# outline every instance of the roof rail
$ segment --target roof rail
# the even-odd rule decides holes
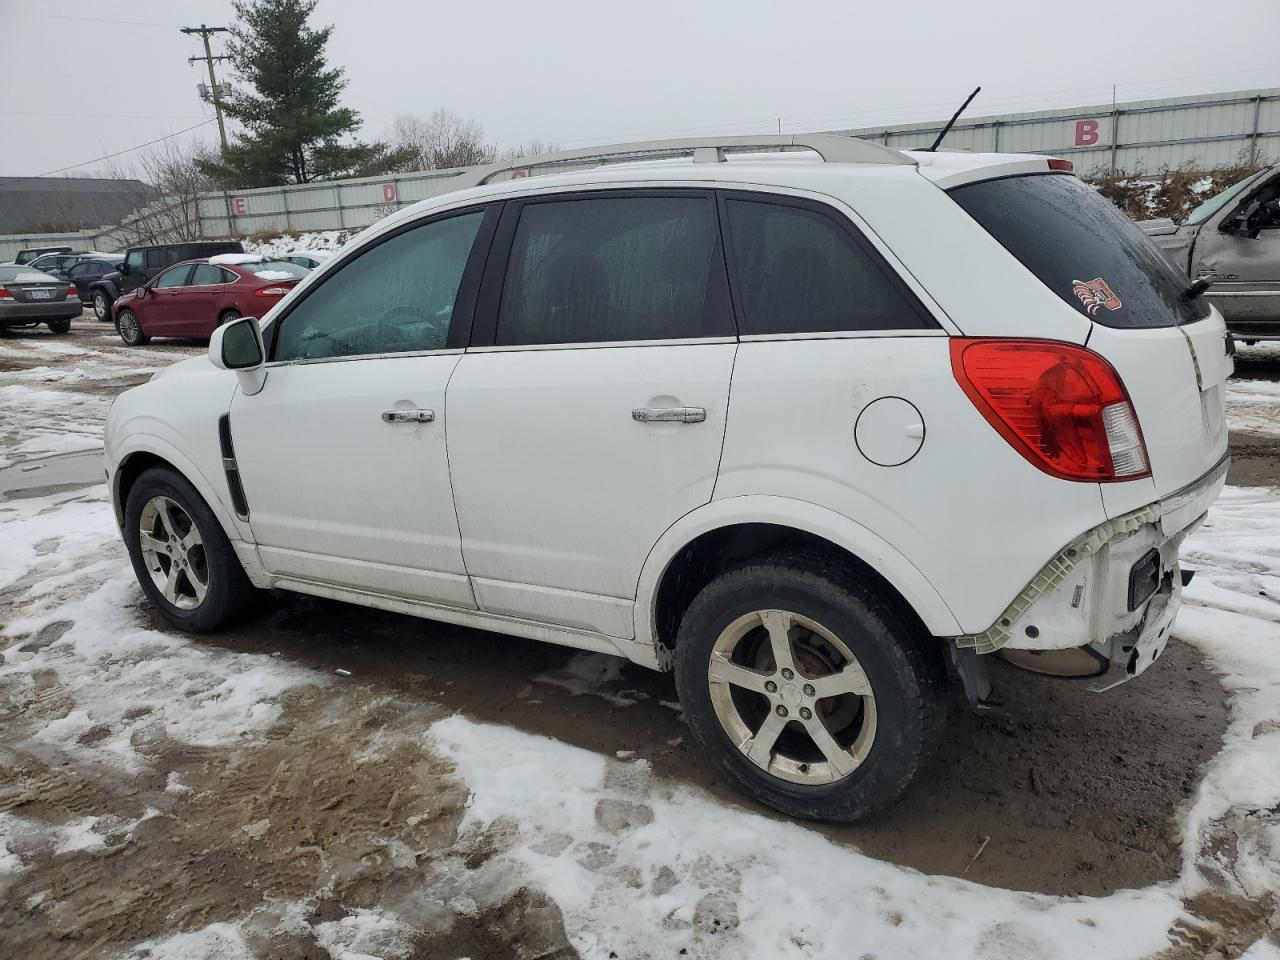
[[[823,134],[685,138],[636,142],[584,148],[511,159],[470,169],[462,173],[456,181],[458,187],[481,186],[500,174],[530,168],[594,160],[605,162],[625,162],[691,154],[695,162],[723,162],[725,151],[747,151],[801,149],[814,151],[826,162],[841,162],[915,165],[916,160],[899,151],[869,141],[843,136]]]

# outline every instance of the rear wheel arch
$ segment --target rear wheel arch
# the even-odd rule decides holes
[[[698,591],[721,572],[771,553],[800,551],[838,565],[847,574],[870,586],[900,609],[929,636],[952,636],[965,632],[937,589],[911,561],[870,530],[848,518],[811,503],[764,495],[717,500],[684,516],[663,534],[645,561],[638,583],[635,610],[635,640],[652,647],[658,667],[669,665],[680,615]]]

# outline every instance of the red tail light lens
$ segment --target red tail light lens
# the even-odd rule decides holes
[[[254,292],[254,296],[267,297],[279,297],[283,296],[289,291],[290,287],[277,286],[273,286],[259,289]]]
[[[66,298],[79,297],[78,289],[74,283],[70,283],[66,293]]]
[[[0,300],[14,300],[12,293],[9,291],[4,286],[0,285]]]
[[[1073,165],[1071,161],[1058,158],[1051,158],[1047,160],[1049,170],[1071,172],[1073,171]]]
[[[1132,480],[1150,475],[1149,460],[1136,413],[1119,375],[1104,358],[1082,347],[1053,341],[958,339],[951,340],[952,369],[957,382],[984,417],[1024,457],[1045,473],[1067,480],[1103,482]]]

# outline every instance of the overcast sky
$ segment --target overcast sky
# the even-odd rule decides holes
[[[1113,83],[1121,100],[1280,86],[1280,0],[1123,0],[916,2],[711,0],[534,0],[444,3],[379,0],[320,0],[315,18],[336,26],[329,47],[330,62],[345,67],[349,83],[344,102],[361,113],[366,139],[381,136],[397,113],[425,114],[442,105],[483,123],[487,139],[506,147],[538,138],[570,147],[660,135],[771,132],[811,131],[946,117],[975,84],[984,86],[971,115],[1109,102]],[[0,71],[1,175],[40,175],[174,133],[212,116],[195,92],[205,66],[186,62],[201,50],[198,39],[178,33],[177,26],[230,24],[233,14],[228,0],[134,0],[119,2],[0,0]],[[216,140],[215,125],[182,135]]]

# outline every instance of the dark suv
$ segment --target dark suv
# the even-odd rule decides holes
[[[165,268],[178,262],[228,253],[244,253],[243,245],[238,241],[222,240],[218,241],[193,241],[128,248],[118,269],[89,284],[82,294],[92,304],[96,318],[101,321],[111,320],[111,306],[119,296],[143,285]]]

